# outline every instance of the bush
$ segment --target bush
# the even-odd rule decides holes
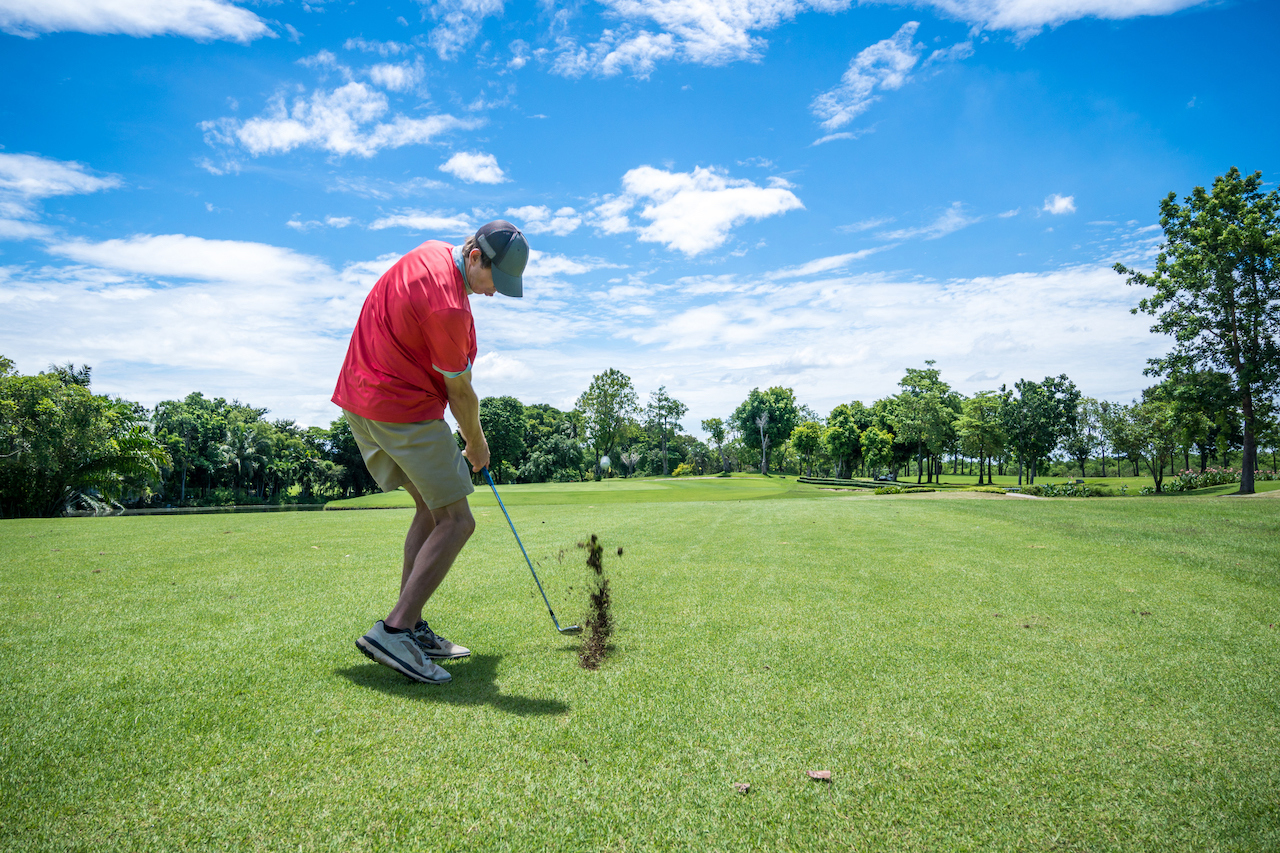
[[[673,477],[689,476],[697,473],[697,472],[693,465],[686,462],[678,465],[672,473]]]
[[[1185,470],[1164,484],[1164,490],[1172,492],[1180,492],[1215,486],[1239,483],[1241,479],[1240,469],[1220,468],[1210,468],[1202,473],[1189,470]],[[1255,481],[1264,481],[1280,479],[1280,475],[1275,471],[1255,471]]]
[[[902,488],[898,486],[882,486],[875,490],[875,495],[899,494],[903,492]]]
[[[937,490],[929,487],[914,486],[916,487],[909,487],[902,490],[902,492],[907,494],[914,493],[933,492]]]
[[[998,494],[1006,494],[1005,489],[994,486],[976,486],[963,489],[963,491]]]
[[[1030,495],[1044,497],[1107,497],[1116,495],[1113,489],[1093,485],[1070,483],[1048,485],[1030,484],[1022,487],[1021,492]]]

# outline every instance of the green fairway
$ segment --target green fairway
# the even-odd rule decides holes
[[[598,532],[613,582],[618,634],[601,671],[579,668],[574,640],[556,635],[500,511],[477,500],[478,532],[427,609],[434,628],[474,650],[470,659],[445,663],[455,678],[448,686],[415,685],[359,656],[353,641],[390,607],[408,511],[0,521],[0,774],[0,850],[786,850],[1271,851],[1280,841],[1280,500],[1219,498],[1046,500],[845,494],[798,487],[793,480],[744,479],[738,499],[686,501],[649,488],[655,500],[623,502],[617,483],[508,488],[515,521],[563,622],[579,618],[586,571],[576,541]],[[631,481],[630,487],[701,488],[684,481]],[[810,781],[805,770],[831,770],[832,784]]]
[[[503,502],[510,506],[535,505],[560,505],[708,501],[730,501],[815,496],[824,494],[819,487],[797,483],[794,477],[785,477],[736,474],[730,477],[709,476],[680,478],[617,478],[596,482],[519,484],[498,486]],[[358,509],[414,506],[411,497],[401,489],[388,493],[379,493],[351,499],[331,501],[327,506],[332,509]],[[497,506],[488,484],[476,488],[471,504]]]

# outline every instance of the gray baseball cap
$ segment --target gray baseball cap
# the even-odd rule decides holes
[[[508,297],[522,297],[522,275],[528,261],[530,248],[526,238],[516,226],[506,220],[495,220],[484,225],[476,233],[477,244],[492,263],[491,271],[496,291]]]

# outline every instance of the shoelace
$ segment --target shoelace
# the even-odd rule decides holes
[[[424,648],[437,649],[441,647],[438,636],[430,628],[428,624],[425,620],[421,620],[411,633],[412,637],[416,643]]]

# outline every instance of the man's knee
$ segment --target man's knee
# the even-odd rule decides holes
[[[466,498],[442,508],[436,512],[436,526],[447,525],[451,535],[459,538],[463,542],[467,541],[476,530],[476,522],[469,509]]]

